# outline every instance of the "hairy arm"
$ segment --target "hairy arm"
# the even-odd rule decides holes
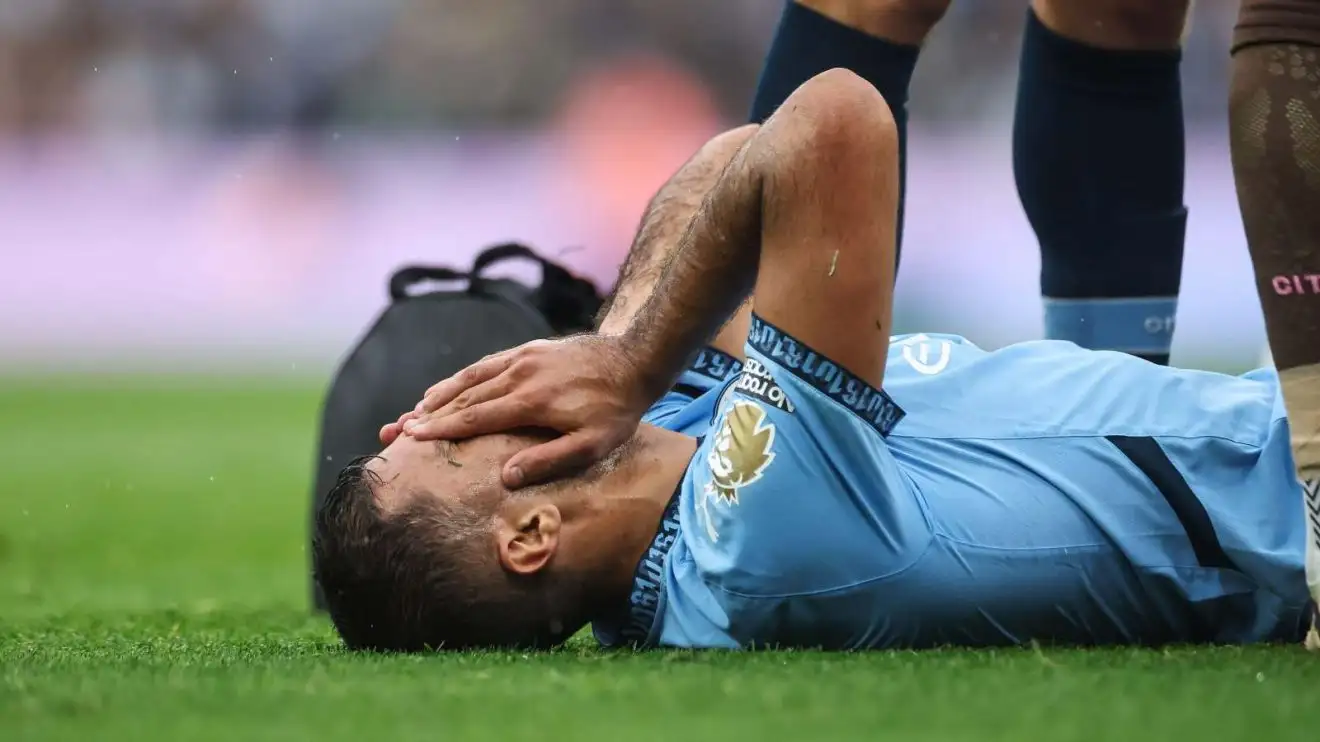
[[[619,276],[615,290],[597,318],[597,337],[617,337],[626,331],[639,314],[672,259],[703,202],[733,158],[758,130],[758,125],[748,125],[720,134],[709,141],[665,183],[648,204]],[[490,356],[432,387],[417,408],[402,415],[397,421],[383,427],[379,438],[387,446],[412,422],[407,432],[424,439],[463,438],[500,430],[502,426],[531,425],[555,429],[556,420],[546,416],[533,420],[518,412],[542,403],[533,400],[562,390],[566,380],[542,373],[543,382],[519,383],[513,370],[520,358],[554,347],[564,351],[569,346],[541,341]],[[709,343],[729,356],[741,359],[750,318],[750,307],[745,306]],[[604,353],[583,353],[591,360],[573,359],[602,374],[611,363]],[[575,348],[585,349],[593,336],[585,335],[573,339]],[[583,366],[578,364],[575,385],[582,386],[588,382]],[[423,424],[419,418],[429,413],[431,418]],[[668,387],[657,389],[653,400]]]
[[[597,332],[607,335],[625,334],[651,299],[668,266],[676,259],[706,199],[738,153],[758,130],[757,125],[749,125],[723,133],[709,141],[657,193],[648,205],[627,257],[622,265],[615,290],[598,317]],[[741,357],[751,306],[744,306],[730,321],[728,313],[722,316],[726,321],[718,332],[707,333],[703,339],[713,337],[709,344],[733,357]]]
[[[752,294],[757,313],[878,389],[882,382],[890,328],[897,210],[897,140],[892,114],[875,89],[851,73],[835,70],[804,84],[739,152],[704,201],[650,295],[621,336],[646,389],[661,389],[680,372],[686,359]]]
[[[743,148],[726,169],[687,226],[670,259],[664,265],[647,297],[627,319],[601,328],[602,333],[619,333],[633,352],[647,388],[656,393],[670,386],[690,356],[711,337],[748,298],[755,282],[760,251],[760,198],[761,180],[755,168],[748,167],[748,148]]]
[[[616,295],[597,333],[532,343],[485,359],[433,387],[405,429],[416,437],[451,440],[528,426],[557,431],[561,436],[518,453],[503,466],[504,484],[514,488],[573,472],[599,460],[632,435],[646,409],[670,387],[692,355],[742,306],[718,342],[739,352],[749,321],[749,300],[762,317],[878,388],[883,376],[886,337],[890,326],[897,191],[897,151],[893,117],[875,89],[850,73],[835,70],[804,84],[733,156],[690,219],[661,220],[653,232],[644,225]],[[688,188],[685,194],[663,194],[652,209],[688,204],[700,189]],[[682,232],[671,255],[664,249],[673,230]]]
[[[710,186],[718,176],[726,161],[717,164],[712,162],[699,163],[693,161],[662,187],[649,203],[628,254],[621,267],[615,289],[597,319],[597,331],[604,334],[617,334],[627,329],[655,287]]]

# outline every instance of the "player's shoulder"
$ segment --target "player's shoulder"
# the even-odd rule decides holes
[[[798,402],[791,388],[782,397],[768,390],[775,382],[766,380],[767,387],[752,394],[734,384],[727,391],[707,436],[703,439],[685,474],[681,509],[685,538],[702,577],[724,591],[744,595],[784,595],[836,589],[889,574],[908,565],[930,536],[920,503],[879,435],[853,413],[828,400]],[[883,545],[875,542],[877,531],[892,535]]]

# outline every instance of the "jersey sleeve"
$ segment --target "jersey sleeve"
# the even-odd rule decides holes
[[[717,402],[715,420],[689,468],[684,521],[692,554],[708,582],[726,593],[742,596],[779,596],[837,589],[887,576],[909,566],[929,541],[929,528],[918,500],[884,440],[905,414],[890,397],[770,324],[754,316],[743,369]]]

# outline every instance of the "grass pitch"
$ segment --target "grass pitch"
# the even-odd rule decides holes
[[[327,622],[307,614],[305,538],[318,383],[252,380],[63,378],[39,382],[0,380],[0,740],[463,740],[721,740],[1103,740],[1110,739],[1315,740],[1320,732],[1320,660],[1292,647],[1090,651],[1035,650],[834,655],[815,653],[604,653],[582,640],[544,656],[500,653],[411,657],[354,656],[343,652]]]

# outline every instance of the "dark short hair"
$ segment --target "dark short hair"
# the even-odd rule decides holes
[[[490,536],[491,515],[466,504],[422,493],[410,495],[407,504],[396,512],[385,512],[375,498],[379,477],[365,466],[373,457],[359,457],[342,470],[315,519],[312,562],[315,577],[321,586],[332,621],[349,649],[405,652],[480,648],[544,648],[560,643],[585,623],[585,619],[563,620],[563,595],[555,595],[555,577],[548,574],[520,576],[507,573],[499,564]]]

